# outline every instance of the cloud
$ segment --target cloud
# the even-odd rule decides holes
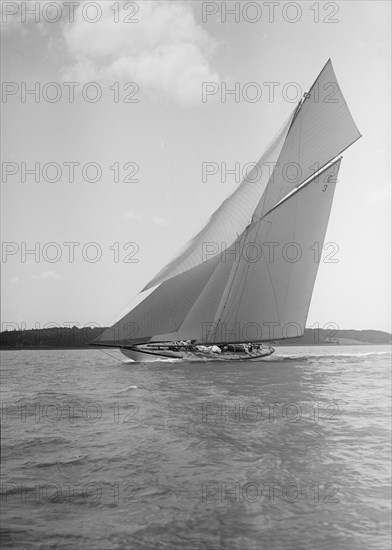
[[[134,211],[130,210],[129,210],[125,212],[124,211],[123,217],[126,219],[132,219],[139,222],[142,221],[143,221],[143,216],[139,214],[135,214]]]
[[[156,225],[162,227],[167,226],[167,222],[164,218],[155,216],[152,216],[150,219],[151,222]]]
[[[378,188],[370,190],[366,196],[366,200],[374,203],[390,204],[391,193],[390,184],[385,183],[383,184],[379,184]]]
[[[45,17],[42,12],[42,6],[35,0],[13,0],[6,2],[2,2],[2,34],[9,33],[15,31],[19,32],[24,36],[31,31],[45,35],[47,34],[50,26],[54,24],[49,22],[45,19],[55,19],[58,12],[62,13],[61,7],[59,1],[57,8],[55,1],[51,5],[45,6]]]
[[[108,8],[107,2],[99,3],[102,7],[102,17],[96,24],[88,23],[83,19],[81,6],[75,12],[75,23],[64,25],[64,36],[67,52],[73,60],[72,65],[63,71],[66,80],[109,82],[135,82],[139,85],[141,94],[145,91],[156,97],[166,96],[183,104],[200,103],[201,97],[202,81],[219,82],[219,75],[211,69],[209,59],[216,44],[206,31],[196,22],[191,5],[186,2],[167,0],[163,2],[153,0],[138,3],[139,11],[132,17],[139,22],[131,23],[122,22],[127,15],[126,6],[131,3],[121,2],[120,23],[114,23],[114,12]]]
[[[164,227],[168,225],[167,221],[165,218],[157,216],[151,216],[148,218],[145,218],[144,216],[140,214],[136,214],[133,210],[129,210],[123,213],[123,217],[126,219],[133,220],[138,222],[142,222],[146,219],[150,222],[157,226]]]
[[[54,271],[44,271],[37,275],[33,275],[29,278],[35,280],[58,280],[63,279],[63,276],[58,273]]]

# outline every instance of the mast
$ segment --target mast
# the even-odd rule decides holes
[[[230,273],[230,275],[221,299],[214,318],[213,325],[216,326],[220,323],[221,319],[227,304],[227,300],[231,290],[233,286],[233,283],[237,274],[238,268],[240,263],[239,261],[235,261],[232,266]],[[242,241],[246,239],[251,223],[246,227],[246,228],[243,234],[241,235],[239,243],[239,248],[240,254],[242,253],[241,246]]]
[[[302,97],[299,101],[295,110],[292,122],[288,131],[289,132],[301,108],[306,99],[308,99],[311,95],[311,93],[314,88],[315,87],[318,80],[329,63],[331,63],[331,58],[329,58],[313,83],[310,88],[308,92],[304,92],[303,96]]]
[[[96,340],[97,344],[128,344],[170,338],[204,341],[204,324],[225,324],[231,337],[225,339],[214,333],[208,343],[251,341],[249,337],[235,338],[234,329],[238,323],[242,327],[250,322],[263,324],[274,323],[277,327],[276,339],[290,337],[284,331],[288,323],[297,323],[303,331],[305,324],[318,267],[309,255],[296,262],[285,261],[279,256],[275,262],[267,262],[264,255],[255,263],[243,259],[243,250],[252,243],[259,246],[269,242],[294,244],[296,240],[304,252],[315,242],[323,243],[330,213],[341,157],[337,158],[344,150],[361,137],[338,85],[329,59],[310,89],[300,100],[282,128],[260,159],[259,164],[276,165],[269,175],[264,170],[259,182],[250,184],[246,178],[214,213],[206,225],[175,258],[152,279],[145,289],[156,287],[144,300]],[[239,247],[240,256],[238,261],[223,261],[218,251],[207,260],[203,260],[202,249],[204,242],[228,243],[227,254],[232,246]],[[287,166],[298,166],[298,180],[288,177]],[[318,182],[328,177],[321,188]],[[129,326],[137,327],[136,331],[130,332]]]

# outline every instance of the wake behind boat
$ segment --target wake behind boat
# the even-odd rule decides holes
[[[223,202],[204,227],[173,260],[162,269],[143,289],[144,299],[121,319],[92,342],[93,346],[118,347],[129,359],[146,361],[168,359],[220,361],[224,360],[249,361],[261,360],[275,351],[267,343],[303,335],[323,246],[343,151],[361,137],[337,82],[332,63],[328,60],[315,82],[291,113],[284,125],[258,162],[232,194]]]

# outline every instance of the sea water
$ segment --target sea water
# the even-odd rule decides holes
[[[2,466],[3,547],[19,549],[235,549],[296,550],[303,549],[386,550],[390,548],[390,397],[391,355],[389,346],[278,347],[274,356],[259,363],[125,363],[118,352],[108,354],[95,350],[31,350],[2,352]]]

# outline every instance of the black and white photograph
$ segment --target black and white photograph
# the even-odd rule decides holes
[[[242,0],[1,0],[1,548],[13,550],[385,550],[391,549],[391,4],[389,0],[284,1]]]

